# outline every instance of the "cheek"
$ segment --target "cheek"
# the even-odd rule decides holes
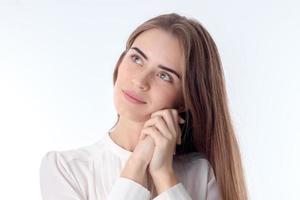
[[[131,66],[128,62],[124,61],[124,62],[120,64],[118,72],[118,75],[117,79],[118,79],[122,82],[127,81],[133,77],[136,72],[135,71],[133,67],[134,66]]]
[[[116,103],[118,102],[121,97],[122,93],[121,90],[124,89],[129,89],[127,88],[131,86],[129,84],[134,74],[133,70],[129,68],[132,68],[126,62],[122,62],[119,66],[118,73],[116,81],[114,88],[114,95]]]
[[[153,95],[155,98],[156,103],[159,107],[164,108],[172,108],[177,105],[178,97],[179,93],[178,93],[175,91],[168,88],[164,89],[161,89],[161,86],[160,88],[156,88],[157,93],[156,91]]]

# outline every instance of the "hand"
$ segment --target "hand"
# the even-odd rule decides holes
[[[160,110],[156,112],[152,113],[151,118],[145,122],[144,126],[141,132],[140,139],[141,140],[150,136],[153,140],[155,145],[153,155],[149,165],[149,171],[152,176],[159,174],[168,174],[173,172],[172,161],[173,163],[173,154],[175,150],[176,144],[181,144],[181,131],[178,123],[184,123],[184,120],[178,115],[178,111],[175,109],[163,109],[165,110]]]
[[[140,138],[138,142],[138,143],[135,148],[133,152],[129,158],[135,160],[135,162],[139,162],[143,164],[148,165],[150,162],[152,158],[154,149],[154,142],[152,138],[151,137],[147,137],[142,139]]]
[[[147,168],[151,160],[153,155],[154,145],[153,139],[149,137],[139,140],[139,141],[135,148],[133,152],[127,161],[121,173],[121,177],[125,177],[135,181],[135,182],[139,183],[145,187],[148,188]]]

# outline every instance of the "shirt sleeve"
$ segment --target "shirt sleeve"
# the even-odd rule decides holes
[[[182,183],[178,183],[167,190],[163,192],[153,199],[154,200],[175,200],[173,199],[180,200],[192,200],[191,196],[190,196]]]
[[[130,179],[122,177],[119,177],[113,186],[108,196],[108,198],[107,200],[138,200],[149,200],[150,198],[150,191],[148,190],[138,183]]]
[[[61,158],[59,152],[53,151],[47,153],[42,159],[40,167],[40,186],[42,198],[44,200],[83,200],[85,199],[82,191],[81,191],[74,178],[71,174],[65,160]]]

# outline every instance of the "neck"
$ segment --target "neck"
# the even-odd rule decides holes
[[[129,151],[133,152],[138,142],[142,128],[143,128],[144,122],[140,122],[129,120],[131,119],[123,118],[120,116],[119,120],[113,131],[110,134],[113,141],[120,146],[125,149]]]

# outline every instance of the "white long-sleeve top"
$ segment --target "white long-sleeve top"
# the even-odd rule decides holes
[[[51,151],[47,152],[42,159],[40,167],[40,183],[42,199],[45,200],[147,200],[151,199],[151,194],[149,190],[142,185],[128,178],[120,177],[121,172],[127,160],[132,152],[122,148],[113,141],[110,136],[110,131],[93,144],[75,149],[63,151]],[[173,161],[173,166],[177,179],[180,182],[152,199],[156,200],[221,200],[219,189],[211,166],[207,159],[199,153],[191,153],[186,156],[174,156]]]

